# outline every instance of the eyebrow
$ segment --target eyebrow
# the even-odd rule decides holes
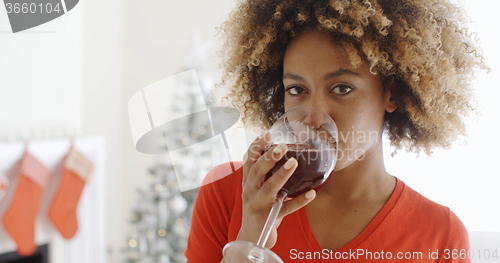
[[[329,73],[324,76],[324,80],[328,80],[334,78],[344,75],[360,76],[360,74],[356,72],[346,69],[339,69],[339,70],[332,72]],[[306,81],[303,77],[296,75],[288,73],[283,76],[283,79],[290,79],[298,81],[306,82]]]

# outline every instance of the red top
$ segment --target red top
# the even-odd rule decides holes
[[[277,243],[272,249],[284,262],[387,262],[470,262],[466,255],[469,249],[468,233],[461,221],[449,208],[438,204],[422,196],[398,179],[395,189],[387,202],[364,230],[355,238],[345,246],[335,251],[323,250],[312,232],[305,207],[285,217],[279,227]],[[225,244],[236,239],[242,222],[242,163],[238,162],[234,164],[239,169],[226,177],[201,187],[195,202],[187,248],[185,255],[190,263],[213,263],[222,261],[222,250]],[[228,164],[222,164],[212,169],[207,175],[207,180],[212,181],[214,177],[220,177],[221,171],[227,171]]]

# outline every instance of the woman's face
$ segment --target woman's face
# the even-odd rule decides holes
[[[329,36],[322,32],[313,30],[304,32],[291,42],[286,51],[283,64],[283,81],[285,89],[285,111],[300,105],[308,105],[325,111],[337,124],[339,132],[338,160],[335,170],[340,170],[352,164],[355,160],[359,160],[381,152],[381,135],[383,131],[383,124],[385,111],[391,112],[395,110],[396,106],[390,98],[390,93],[384,91],[380,77],[370,73],[368,65],[364,64],[357,68],[353,68],[345,51],[331,40]]]

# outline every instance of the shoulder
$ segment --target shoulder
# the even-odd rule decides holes
[[[229,162],[220,164],[212,168],[207,174],[202,181],[199,193],[211,192],[213,194],[223,194],[234,193],[238,185],[241,187],[242,179],[243,175],[242,170],[242,162]]]
[[[401,203],[409,206],[413,209],[410,210],[415,213],[426,212],[420,216],[422,217],[427,218],[432,218],[435,220],[447,220],[449,216],[450,210],[448,207],[444,206],[433,201],[424,196],[405,184],[401,196]]]
[[[468,249],[469,244],[467,231],[464,225],[457,215],[451,211],[449,207],[437,203],[425,197],[405,184],[399,203],[399,210],[404,211],[406,219],[413,225],[414,231],[428,234],[432,233],[433,239],[440,244],[435,244],[447,249]],[[451,247],[453,246],[460,246],[458,247]]]
[[[227,212],[231,212],[234,206],[235,198],[241,192],[242,176],[242,162],[227,162],[213,167],[207,174],[203,180],[195,202],[199,204],[198,208],[203,208],[201,206],[208,211],[211,211],[216,205]]]
[[[228,162],[220,164],[212,168],[207,174],[204,178],[202,182],[202,186],[205,185],[212,183],[224,178],[227,179],[222,182],[224,183],[233,182],[236,178],[235,179],[235,175],[241,174],[242,161],[239,162]]]
[[[241,162],[237,163],[227,163],[221,164],[211,169],[205,177],[199,190],[195,202],[191,222],[191,226],[185,255],[189,262],[220,262],[222,258],[222,251],[223,247],[228,241],[228,236],[232,214],[235,208],[236,202],[236,197],[241,194],[242,173]]]

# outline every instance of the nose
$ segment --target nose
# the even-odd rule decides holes
[[[328,112],[326,111],[329,107],[330,102],[325,94],[319,88],[313,90],[310,95],[310,96],[302,105],[308,106],[306,117],[304,121],[314,128],[319,128],[322,124],[329,123],[328,116]]]
[[[304,123],[310,126],[315,129],[319,129],[322,125],[327,124],[331,123],[330,122],[327,115],[325,115],[326,113],[321,112],[319,109],[309,106],[307,107],[306,107],[304,115],[304,120],[303,118]]]
[[[287,114],[289,124],[292,131],[292,134],[302,142],[313,143],[325,142],[332,145],[336,141],[336,131],[337,129],[335,124],[327,114],[319,109],[314,107],[302,105],[301,106],[290,109]]]

